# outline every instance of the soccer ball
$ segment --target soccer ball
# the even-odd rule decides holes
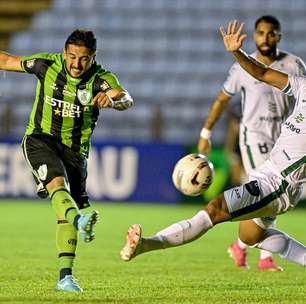
[[[202,191],[208,189],[212,182],[213,181],[214,171],[213,165],[210,161],[205,155],[201,154],[189,154],[179,160],[176,164],[173,171],[172,178],[174,184],[177,189],[181,192],[186,195],[192,196],[196,196],[200,195]]]

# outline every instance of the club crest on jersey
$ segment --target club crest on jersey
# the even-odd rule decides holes
[[[47,176],[47,171],[48,173],[47,166],[48,165],[44,164],[40,166],[37,171],[40,179],[42,181],[46,180]]]
[[[26,67],[28,68],[32,68],[34,66],[35,60],[36,59],[31,59],[33,60],[27,60],[26,63]]]
[[[92,95],[91,97],[91,92],[85,89],[81,90],[79,89],[77,92],[77,96],[79,100],[82,105],[86,105],[91,101]]]

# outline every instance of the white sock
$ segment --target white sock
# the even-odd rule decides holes
[[[243,242],[240,240],[240,238],[237,239],[238,245],[239,247],[244,250],[247,249],[248,245],[247,245]]]
[[[260,259],[265,259],[269,257],[272,257],[272,253],[268,251],[264,250],[260,250]]]
[[[185,244],[194,240],[200,237],[210,229],[213,225],[209,216],[207,212],[202,210],[193,217],[187,220],[184,220],[174,224],[162,230],[152,237],[147,238],[143,238],[141,248],[141,252],[144,252],[171,247],[179,246]]]
[[[294,262],[303,266],[306,266],[306,247],[302,244],[297,241],[286,234],[276,229],[271,228],[267,230],[267,238],[260,243],[255,246],[261,249],[267,250],[273,253],[277,253],[283,258],[290,261]]]

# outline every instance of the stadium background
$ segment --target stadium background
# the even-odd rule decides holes
[[[0,72],[0,194],[2,198],[0,202],[0,302],[5,303],[164,303],[276,303],[305,303],[306,269],[275,257],[285,271],[279,274],[257,272],[256,267],[259,252],[249,250],[250,271],[245,272],[234,267],[225,250],[237,234],[237,224],[226,223],[215,228],[198,241],[184,247],[144,255],[129,263],[120,262],[118,255],[128,225],[137,222],[142,224],[147,236],[175,222],[189,217],[199,209],[199,204],[176,204],[187,199],[175,191],[171,181],[171,171],[176,160],[189,151],[194,151],[203,121],[233,59],[224,49],[218,31],[219,26],[234,18],[244,21],[249,35],[246,45],[247,52],[255,49],[250,35],[256,18],[264,14],[271,14],[279,18],[283,28],[283,37],[280,47],[298,55],[306,61],[306,0],[285,1],[281,0],[254,0],[250,1],[232,0],[128,0],[0,0],[0,49],[19,55],[41,52],[61,52],[66,37],[75,27],[84,27],[94,30],[98,39],[98,61],[118,75],[121,82],[135,99],[135,106],[124,112],[103,110],[95,132],[90,164],[88,187],[96,209],[100,211],[102,219],[97,228],[97,239],[89,246],[80,243],[75,274],[85,291],[82,295],[58,294],[53,290],[57,275],[56,254],[54,243],[54,215],[48,202],[35,200],[35,188],[19,147],[33,101],[35,89],[35,78],[30,75]],[[229,167],[224,147],[226,141],[227,117],[225,114],[214,130],[213,143],[216,148],[211,157],[216,167],[217,177],[205,200],[229,185]],[[301,208],[278,218],[278,227],[305,243],[305,234],[301,226],[305,221],[306,211]],[[237,104],[239,97],[231,103]],[[131,203],[135,201],[147,204]]]
[[[94,31],[98,40],[97,61],[118,75],[122,85],[132,94],[136,105],[127,111],[121,112],[109,110],[101,111],[100,119],[94,134],[94,156],[89,159],[93,162],[90,169],[89,192],[95,200],[176,202],[186,199],[176,192],[171,182],[171,171],[176,160],[196,145],[203,121],[213,100],[217,93],[233,60],[223,47],[218,28],[234,17],[246,23],[246,29],[249,35],[246,45],[248,51],[255,50],[251,36],[256,18],[264,14],[274,14],[282,24],[283,37],[280,47],[300,56],[305,60],[306,22],[306,8],[305,1],[258,0],[248,1],[229,0],[211,1],[182,0],[174,1],[155,0],[151,1],[133,0],[128,1],[118,0],[64,0],[8,0],[0,2],[0,47],[18,56],[40,52],[61,52],[66,38],[74,28],[86,28]],[[18,73],[2,73],[0,80],[0,133],[2,140],[0,147],[0,196],[33,197],[34,190],[30,176],[26,169],[18,145],[22,137],[34,98],[36,77]],[[218,171],[213,190],[208,198],[229,185],[227,156],[223,153],[223,146],[226,139],[227,116],[224,115],[213,131],[213,142],[215,149],[213,158]]]

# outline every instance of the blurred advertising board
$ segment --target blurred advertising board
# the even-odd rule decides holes
[[[174,144],[142,143],[127,143],[95,142],[92,146],[90,155],[88,161],[88,170],[87,189],[91,200],[102,201],[121,201],[175,203],[181,201],[181,195],[174,187],[172,183],[171,176],[174,165],[179,158],[186,154],[183,146]],[[22,154],[22,150],[18,141],[10,140],[6,141],[0,141],[0,197],[29,198],[36,198],[36,188],[28,166]]]

